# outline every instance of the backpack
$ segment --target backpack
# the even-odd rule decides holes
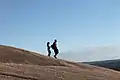
[[[54,49],[54,45],[51,45],[51,48]]]

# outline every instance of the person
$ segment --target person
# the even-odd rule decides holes
[[[54,51],[55,55],[53,56],[56,58],[58,57],[56,57],[59,52],[58,48],[57,47],[57,40],[55,39],[52,45],[51,46],[51,47]]]
[[[47,42],[47,47],[48,55],[50,58],[51,53],[50,48],[49,44],[50,46],[50,42]]]

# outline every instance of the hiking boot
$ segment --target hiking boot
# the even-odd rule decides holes
[[[54,58],[58,58],[55,56],[54,54]]]

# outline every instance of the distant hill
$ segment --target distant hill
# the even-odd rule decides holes
[[[0,80],[120,80],[120,72],[109,69],[98,67],[86,64],[73,62],[68,61],[45,56],[34,52],[28,51],[26,50],[13,47],[1,45],[0,48]]]
[[[100,61],[88,62],[84,62],[82,63],[87,63],[88,64],[102,67],[116,70],[120,71],[120,59],[115,59],[117,60],[110,60]]]

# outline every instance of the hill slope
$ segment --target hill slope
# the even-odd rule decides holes
[[[6,63],[10,63],[8,62],[12,63],[27,64],[42,65],[48,65],[46,66],[51,65],[55,65],[58,66],[63,64],[59,64],[59,61],[55,60],[56,59],[50,58],[42,55],[36,54],[38,53],[28,51],[23,49],[19,49],[14,47],[1,45],[0,48],[0,62]]]
[[[32,52],[21,49],[16,48],[7,46],[0,46],[0,80],[120,80],[120,73],[116,71],[108,69],[97,67],[85,64],[80,63],[80,64],[63,60],[51,58]]]

